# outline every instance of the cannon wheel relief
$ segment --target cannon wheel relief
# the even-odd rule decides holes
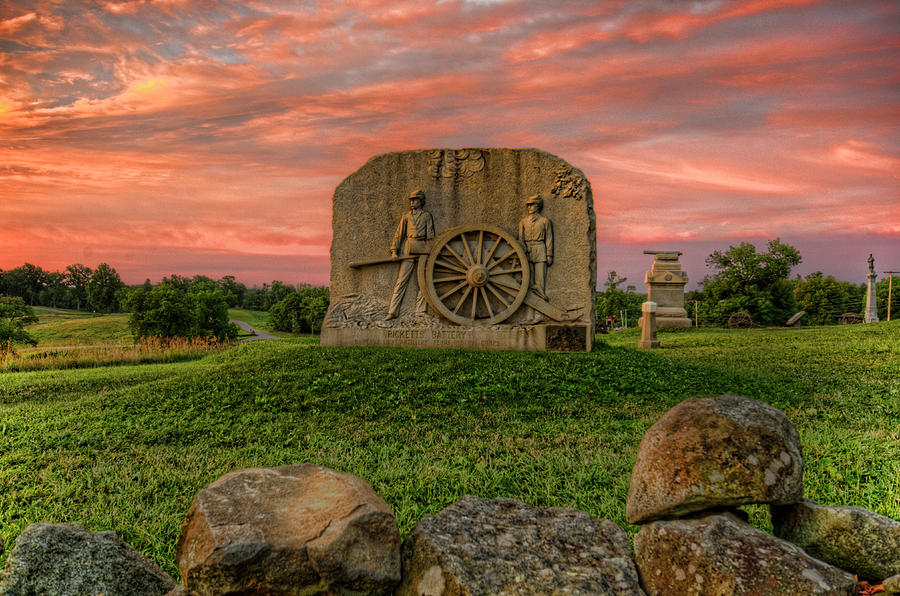
[[[426,299],[433,309],[449,320],[460,325],[474,325],[485,326],[499,323],[507,319],[521,306],[529,290],[530,273],[525,249],[514,236],[496,226],[484,225],[467,225],[448,230],[437,237],[427,258],[420,259],[418,273],[420,287],[424,288]]]

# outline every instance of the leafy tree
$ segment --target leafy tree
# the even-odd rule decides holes
[[[95,311],[102,312],[114,312],[120,309],[117,293],[124,285],[116,271],[106,263],[101,263],[93,273],[86,287],[86,294],[88,302]]]
[[[65,282],[65,277],[62,273],[56,272],[48,272],[46,278],[46,283],[39,295],[38,301],[40,304],[56,308],[57,307],[66,305],[70,296],[70,291]]]
[[[598,292],[595,301],[595,311],[598,318],[604,321],[608,316],[618,321],[622,312],[626,312],[628,317],[636,320],[641,314],[641,305],[646,299],[646,295],[635,293],[636,287],[629,284],[624,291],[620,288],[627,280],[627,278],[619,277],[616,270],[608,271],[607,280],[603,283],[606,288],[603,292]]]
[[[135,337],[159,337],[163,338],[182,337],[214,337],[221,340],[232,339],[237,336],[238,328],[228,320],[227,302],[223,293],[219,289],[190,292],[176,284],[165,282],[149,290],[142,287],[137,288],[130,293],[125,302],[125,308],[131,313],[129,317],[129,326]]]
[[[36,345],[37,341],[25,331],[24,326],[38,321],[32,308],[26,304],[22,297],[0,296],[0,343],[6,345],[12,342]]]
[[[262,288],[257,288],[255,287],[246,291],[243,302],[243,307],[252,310],[267,310],[267,296],[269,292],[269,285],[264,283]]]
[[[838,286],[844,298],[846,312],[861,314],[864,312],[865,304],[866,284],[855,284],[844,281],[839,281]],[[844,314],[843,312],[838,314]]]
[[[281,301],[292,293],[296,292],[295,288],[280,281],[274,280],[269,288],[269,292],[266,296],[264,303],[264,309],[268,310],[275,304]]]
[[[876,304],[880,321],[887,321],[887,316],[888,290],[889,290],[891,276],[886,276],[876,282]],[[900,306],[900,277],[893,276],[891,303],[891,319],[894,320],[900,318],[900,312],[897,311]]]
[[[280,301],[272,306],[269,312],[275,329],[297,333],[318,333],[322,327],[329,303],[329,292],[327,287],[303,286],[299,290],[290,293]]]
[[[833,276],[824,276],[822,272],[816,272],[807,276],[805,280],[797,280],[794,285],[793,295],[800,308],[806,311],[807,320],[810,324],[817,325],[833,324],[839,316],[847,311],[847,296]]]
[[[218,287],[217,283],[207,276],[199,275],[195,275],[190,281],[189,291],[207,291],[216,290]]]
[[[172,276],[167,277],[163,277],[161,284],[169,285],[178,289],[186,291],[191,285],[191,280],[186,277],[175,274],[170,275]]]
[[[247,289],[245,285],[237,281],[233,275],[226,275],[216,282],[223,291],[230,307],[236,307],[242,304]]]
[[[754,323],[763,325],[782,324],[796,311],[796,304],[793,299],[789,277],[792,268],[801,262],[802,258],[796,248],[775,239],[768,242],[768,252],[758,253],[754,244],[742,243],[738,246],[730,246],[726,252],[715,251],[706,258],[706,265],[717,271],[714,275],[705,277],[701,283],[706,306],[712,317],[723,323],[736,311],[746,311],[752,316]]]
[[[47,273],[42,268],[26,262],[24,265],[11,270],[4,273],[4,290],[8,295],[21,297],[30,305],[34,305],[38,299],[41,291],[45,286],[47,279]]]
[[[221,340],[234,339],[239,331],[237,326],[229,321],[227,300],[224,294],[219,288],[209,290],[204,290],[189,293],[193,306],[193,322],[192,335],[197,336],[212,336]]]
[[[65,281],[70,289],[71,295],[77,310],[81,310],[82,303],[87,303],[87,286],[90,281],[93,271],[88,267],[82,264],[73,264],[66,267],[65,272]]]

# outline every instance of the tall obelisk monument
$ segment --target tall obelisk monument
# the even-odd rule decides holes
[[[864,320],[865,323],[875,322],[879,321],[876,302],[876,279],[877,275],[874,269],[874,259],[871,253],[868,258],[869,270],[867,277],[868,282],[867,286],[866,301]]]

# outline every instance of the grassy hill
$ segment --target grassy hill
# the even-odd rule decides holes
[[[366,478],[394,509],[404,535],[424,514],[438,511],[464,494],[516,498],[535,505],[574,507],[625,525],[624,504],[636,451],[644,431],[667,409],[687,397],[734,393],[761,399],[787,412],[803,439],[806,495],[825,504],[859,505],[900,520],[900,324],[896,322],[844,327],[731,331],[695,329],[661,333],[662,350],[639,351],[635,330],[600,337],[592,354],[567,354],[319,347],[313,338],[246,343],[187,362],[0,374],[0,543],[7,554],[19,533],[30,523],[76,521],[93,530],[114,530],[177,577],[174,547],[181,523],[193,495],[221,474],[238,468],[312,462]],[[768,523],[766,508],[750,507],[752,522],[764,528]]]

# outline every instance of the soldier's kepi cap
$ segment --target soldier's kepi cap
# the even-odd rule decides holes
[[[531,204],[542,204],[543,202],[541,195],[537,194],[539,195],[534,195],[530,197],[526,200],[526,205]]]
[[[425,195],[424,191],[420,189],[420,190],[413,191],[409,196],[407,200],[416,198],[420,199],[424,201],[425,199]]]

